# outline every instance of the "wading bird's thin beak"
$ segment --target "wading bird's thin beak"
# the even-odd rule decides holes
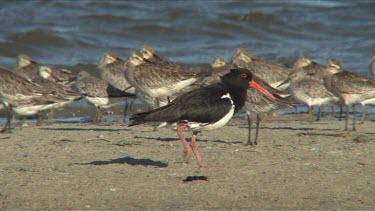
[[[289,78],[283,82],[276,87],[278,88],[283,85],[289,82],[291,80]]]

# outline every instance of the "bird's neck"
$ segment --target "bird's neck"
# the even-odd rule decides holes
[[[235,106],[235,113],[241,109],[244,105],[246,101],[246,97],[247,89],[245,88],[234,86],[226,85],[227,88],[230,95]]]

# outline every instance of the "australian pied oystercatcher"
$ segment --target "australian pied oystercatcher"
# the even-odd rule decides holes
[[[175,127],[184,147],[185,156],[189,157],[193,151],[200,167],[209,167],[203,161],[199,154],[196,143],[196,139],[198,132],[205,130],[211,130],[219,128],[225,125],[232,117],[232,116],[244,106],[246,100],[247,88],[253,88],[259,91],[271,99],[274,99],[273,95],[271,94],[258,84],[252,80],[252,74],[249,70],[243,69],[232,69],[229,73],[221,77],[221,82],[217,83],[188,92],[180,96],[169,104],[160,108],[146,112],[133,115],[130,119],[130,126],[146,123],[160,123],[164,126],[171,126]],[[185,128],[194,131],[189,145],[182,132]]]

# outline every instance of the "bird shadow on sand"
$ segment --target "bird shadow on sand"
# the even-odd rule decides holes
[[[74,163],[72,164],[81,165],[101,165],[120,164],[126,164],[136,166],[136,165],[149,166],[159,167],[161,168],[168,167],[168,163],[159,161],[155,161],[150,159],[139,158],[135,158],[127,156],[127,157],[120,158],[108,160],[100,161],[102,160],[97,161],[93,161],[88,163]]]
[[[350,132],[346,132],[330,133],[323,133],[315,132],[317,133],[313,132],[300,132],[302,133],[297,133],[298,136],[319,136],[336,137],[349,137],[351,136]]]
[[[180,139],[178,138],[173,138],[167,137],[163,138],[159,137],[141,136],[134,136],[134,139],[141,139],[150,140],[165,141],[169,142],[170,141],[180,141]]]
[[[311,131],[315,130],[324,131],[337,131],[337,129],[328,129],[330,128],[321,129],[309,127],[296,128],[292,127],[271,127],[261,126],[258,128],[262,129],[277,130],[286,130],[303,131]],[[247,128],[248,130],[248,126],[240,126],[240,128]],[[255,127],[252,127],[252,129],[255,129]]]
[[[116,131],[130,131],[130,129],[123,128],[119,129],[109,128],[59,128],[61,127],[57,128],[45,127],[43,128],[39,128],[43,130],[61,131],[107,131],[111,132]]]
[[[135,139],[144,139],[149,140],[164,141],[168,141],[166,142],[173,141],[180,141],[180,139],[178,138],[173,138],[167,137],[163,138],[159,137],[148,137],[138,136],[134,136]],[[222,140],[211,140],[201,139],[197,138],[197,142],[211,142],[215,143],[232,144],[243,144],[243,142],[238,142],[240,141],[232,142],[234,141],[229,142]],[[188,142],[190,141],[190,137],[186,137],[186,139]]]

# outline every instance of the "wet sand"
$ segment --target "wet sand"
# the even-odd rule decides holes
[[[346,133],[342,130],[345,123],[326,119],[320,122],[306,122],[303,114],[273,116],[261,125],[259,146],[246,146],[247,126],[244,118],[235,118],[226,126],[218,130],[205,132],[198,136],[198,146],[204,161],[215,167],[200,170],[193,156],[188,164],[182,156],[182,146],[175,131],[164,129],[155,132],[151,126],[141,126],[127,127],[120,123],[103,124],[81,123],[55,123],[38,127],[31,124],[27,127],[16,129],[13,134],[0,134],[1,153],[0,158],[0,209],[78,209],[82,210],[135,209],[139,210],[148,209],[188,210],[207,209],[364,209],[375,209],[375,121],[367,121],[365,125],[359,125],[357,132]],[[205,176],[208,180],[183,181],[189,176]],[[186,132],[186,137],[190,136],[190,132]]]

